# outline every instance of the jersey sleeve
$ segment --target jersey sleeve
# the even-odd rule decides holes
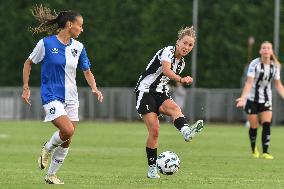
[[[170,47],[169,49],[168,47],[164,49],[161,55],[161,61],[164,61],[171,62],[171,60],[173,57],[173,53],[170,49]]]
[[[276,65],[275,67],[276,69],[274,77],[274,80],[280,80],[280,66],[282,65],[278,66]]]
[[[89,68],[90,70],[90,65],[91,65],[85,49],[84,46],[81,53],[82,54],[80,54],[78,66],[84,71],[88,70]]]
[[[45,55],[45,48],[44,43],[42,38],[37,44],[35,48],[33,50],[29,57],[30,60],[32,60],[32,62],[36,64],[42,61]]]
[[[253,77],[254,79],[255,75],[256,69],[257,64],[255,62],[251,62],[248,68],[247,75],[247,77]]]

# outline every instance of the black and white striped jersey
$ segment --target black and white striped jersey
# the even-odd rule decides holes
[[[169,46],[163,48],[158,51],[149,63],[145,71],[142,75],[140,75],[138,82],[136,86],[135,91],[148,92],[158,92],[165,93],[169,92],[169,88],[167,85],[170,79],[162,73],[162,61],[166,61],[171,63],[171,70],[177,74],[181,73],[185,66],[184,58],[183,57],[179,60],[176,59],[174,55],[175,55],[175,46]]]
[[[262,63],[260,58],[256,58],[250,63],[247,74],[247,77],[251,77],[255,79],[254,80],[253,86],[248,96],[248,99],[255,102],[262,103],[268,103],[272,106],[272,97],[271,84],[273,79],[275,80],[279,80],[280,78],[280,71],[278,66],[272,60],[271,64],[264,64]]]

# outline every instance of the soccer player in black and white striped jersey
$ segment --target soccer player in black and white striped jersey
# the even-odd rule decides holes
[[[261,44],[259,52],[261,57],[255,59],[250,63],[247,74],[247,79],[240,98],[236,99],[237,107],[245,107],[245,111],[247,114],[248,120],[250,124],[249,135],[253,157],[257,158],[261,157],[256,146],[257,130],[259,121],[258,118],[259,113],[261,123],[263,127],[262,132],[262,145],[263,151],[262,158],[267,159],[273,159],[274,157],[268,153],[268,149],[270,144],[270,129],[272,118],[272,97],[271,84],[274,79],[275,87],[278,93],[284,98],[284,89],[282,83],[280,79],[280,70],[281,66],[280,63],[274,54],[272,47],[272,43],[265,41]]]
[[[178,38],[175,46],[170,46],[160,49],[154,56],[148,65],[144,73],[140,77],[135,89],[136,93],[136,109],[143,119],[148,129],[148,136],[146,144],[146,151],[149,168],[147,176],[149,178],[160,178],[157,172],[156,164],[159,129],[159,122],[158,117],[160,113],[166,115],[171,116],[175,127],[183,134],[185,141],[190,141],[195,134],[201,131],[203,127],[203,121],[199,120],[193,125],[188,124],[180,108],[172,99],[169,94],[169,90],[167,84],[170,79],[185,84],[191,84],[193,80],[190,76],[181,77],[180,74],[186,65],[183,57],[187,55],[193,49],[196,37],[193,27],[184,27],[178,33]]]

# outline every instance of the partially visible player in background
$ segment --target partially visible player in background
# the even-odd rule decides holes
[[[56,174],[66,157],[69,149],[70,142],[75,130],[76,125],[79,120],[78,115],[78,111],[79,103],[76,82],[76,71],[78,66],[84,72],[84,76],[92,91],[97,96],[99,101],[102,102],[103,96],[101,92],[97,89],[95,79],[90,69],[90,62],[83,44],[73,38],[78,37],[83,30],[83,18],[79,13],[72,11],[62,11],[54,15],[49,8],[40,5],[34,8],[33,13],[34,17],[40,22],[40,26],[31,29],[34,33],[45,32],[49,34],[55,34],[46,37],[40,40],[24,64],[23,73],[23,90],[22,97],[25,102],[31,105],[30,100],[29,78],[32,64],[36,64],[41,63],[41,96],[43,107],[46,114],[44,122],[51,121],[58,130],[52,136],[48,142],[43,147],[38,161],[40,169],[45,169],[48,165],[48,160],[51,155],[51,162],[44,181],[49,184],[65,184],[61,180],[57,178]]]
[[[194,135],[202,130],[203,126],[203,120],[198,120],[194,125],[189,125],[179,106],[173,101],[169,94],[169,89],[167,84],[170,79],[185,84],[191,84],[193,80],[190,76],[181,77],[180,74],[185,66],[184,56],[188,55],[191,50],[193,49],[196,37],[193,27],[185,27],[178,31],[178,38],[175,46],[169,46],[159,50],[154,56],[148,65],[145,72],[141,75],[135,88],[136,94],[136,108],[138,112],[142,117],[148,130],[148,136],[146,144],[146,151],[149,167],[147,177],[150,178],[160,178],[157,172],[156,164],[159,130],[159,121],[158,116],[161,114],[167,115],[171,117],[175,126],[183,135],[186,142],[190,141]]]
[[[280,63],[276,57],[273,52],[272,43],[265,41],[261,44],[259,52],[261,57],[255,59],[250,63],[247,74],[247,79],[240,98],[236,99],[236,107],[245,107],[245,111],[250,124],[249,135],[253,157],[258,158],[260,157],[256,144],[257,131],[259,120],[258,116],[260,116],[260,121],[263,127],[262,130],[262,147],[263,153],[261,157],[265,159],[271,159],[275,158],[268,152],[268,150],[270,143],[271,132],[272,110],[272,97],[271,84],[274,79],[275,88],[283,99],[284,97],[284,89],[282,83],[280,79],[280,71],[281,67]]]

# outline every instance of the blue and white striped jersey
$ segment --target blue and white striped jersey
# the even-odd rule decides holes
[[[175,55],[175,46],[169,46],[162,49],[161,49],[157,52],[148,65],[144,73],[140,75],[138,82],[136,86],[135,91],[148,92],[155,92],[168,93],[169,91],[167,84],[170,80],[168,77],[163,74],[162,69],[162,61],[166,61],[170,63],[171,63],[171,70],[177,74],[181,73],[185,66],[184,58],[183,57],[179,60],[176,59],[174,55]]]
[[[44,38],[39,41],[33,51],[28,58],[35,64],[41,62],[41,96],[43,105],[55,100],[58,100],[62,102],[74,103],[78,104],[78,95],[76,83],[76,72],[77,66],[84,71],[90,69],[90,62],[87,56],[86,51],[82,43],[78,42],[77,40],[71,39],[69,44],[65,45],[59,41],[55,34]]]

